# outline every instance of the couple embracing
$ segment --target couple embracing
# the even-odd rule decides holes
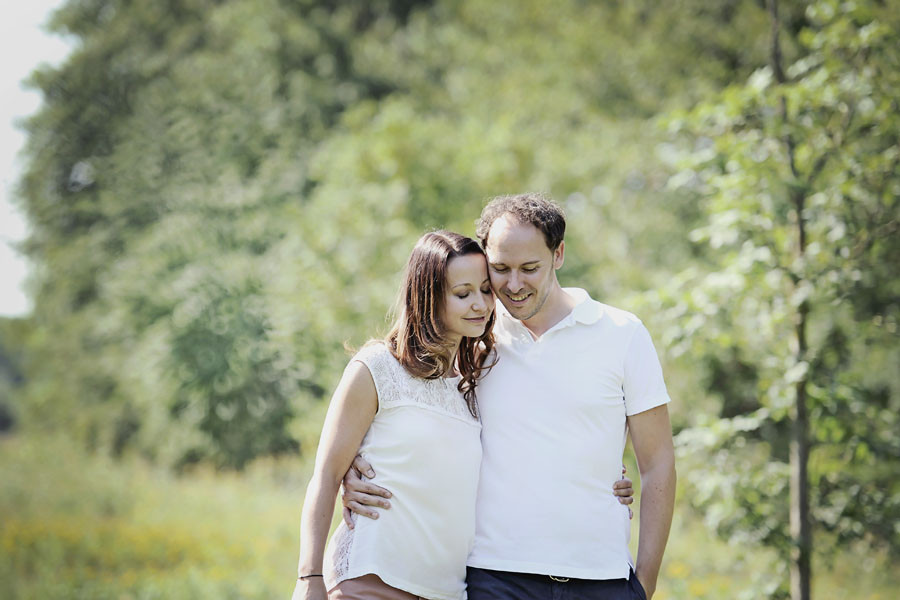
[[[528,194],[495,198],[484,208],[476,230],[480,242],[445,230],[425,234],[411,252],[401,290],[396,320],[386,339],[367,344],[348,364],[328,410],[302,514],[300,564],[293,600],[459,600],[644,599],[652,597],[672,519],[676,476],[666,387],[649,332],[634,315],[593,300],[582,289],[561,287],[555,272],[563,265],[565,220],[562,210],[544,195]],[[639,467],[642,489],[638,554],[634,562],[629,552],[631,484],[621,477],[623,452],[629,431]],[[325,548],[336,497],[343,480],[345,519]]]

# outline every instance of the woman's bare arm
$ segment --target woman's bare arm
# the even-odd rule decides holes
[[[341,481],[357,453],[363,439],[374,418],[377,408],[377,393],[371,374],[366,366],[355,361],[349,365],[333,395],[325,420],[317,452],[314,471],[308,486],[301,517],[301,543],[299,567],[299,575],[322,574],[323,557],[335,504],[335,500]],[[324,598],[324,583],[321,577],[298,580],[294,596],[295,600],[303,598]]]

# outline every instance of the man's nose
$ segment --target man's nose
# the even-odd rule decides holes
[[[511,292],[516,292],[520,291],[521,287],[521,283],[519,279],[519,275],[514,271],[510,275],[509,280],[508,287]]]

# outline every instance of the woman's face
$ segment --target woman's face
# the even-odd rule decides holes
[[[457,341],[464,337],[480,337],[484,332],[490,316],[494,309],[494,299],[490,286],[485,258],[479,254],[468,254],[450,259],[447,268],[447,294],[445,300],[443,319],[448,335]]]

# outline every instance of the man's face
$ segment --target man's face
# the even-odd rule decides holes
[[[491,287],[510,314],[519,320],[526,321],[535,316],[543,307],[557,282],[555,272],[562,265],[564,250],[563,242],[555,252],[549,249],[541,231],[533,225],[520,223],[514,216],[507,214],[497,219],[490,228],[486,250]]]

